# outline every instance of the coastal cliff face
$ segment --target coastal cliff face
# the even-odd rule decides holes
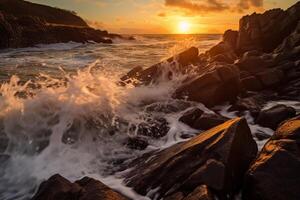
[[[121,37],[120,35],[110,34],[106,31],[97,30],[88,26],[85,21],[73,13],[59,9],[31,3],[21,0],[0,0],[0,48],[13,48],[35,46],[33,45],[40,44],[63,43],[72,41],[75,42],[83,43],[91,41],[99,43],[112,43],[111,38],[117,37]]]
[[[216,199],[233,200],[239,195],[241,199],[250,200],[300,200],[300,194],[297,190],[300,186],[300,155],[299,145],[300,121],[294,108],[283,105],[278,105],[267,109],[263,109],[268,101],[285,100],[291,100],[300,101],[300,1],[285,11],[278,9],[268,11],[262,14],[252,14],[241,19],[239,31],[228,30],[224,34],[221,42],[206,52],[199,54],[198,48],[192,47],[177,55],[146,69],[139,67],[133,69],[120,79],[120,85],[132,84],[137,87],[151,84],[154,88],[162,78],[171,80],[177,73],[184,74],[188,77],[176,88],[172,97],[176,99],[184,99],[201,103],[217,111],[217,105],[229,103],[229,110],[234,112],[239,116],[246,112],[252,116],[255,123],[274,130],[274,136],[264,135],[259,132],[251,132],[245,119],[237,118],[229,120],[216,114],[211,116],[199,109],[191,109],[184,113],[179,121],[202,131],[192,139],[161,150],[150,152],[135,160],[125,163],[124,169],[132,169],[124,174],[125,183],[141,195],[147,195],[153,199],[163,198],[169,200],[191,200],[196,199],[211,200]],[[140,134],[147,131],[147,135],[154,138],[166,136],[165,121],[153,122],[153,127],[143,129]],[[34,200],[49,198],[53,188],[44,183],[37,194],[41,194],[41,188],[44,196],[35,195]],[[259,153],[252,137],[270,139]],[[55,192],[64,194],[70,192],[56,187]],[[138,145],[141,141],[132,141]],[[147,146],[147,141],[140,146]],[[153,132],[164,133],[164,134],[153,134]]]
[[[38,4],[25,1],[21,0],[0,0],[0,11],[3,12],[10,14],[16,17],[29,16],[34,16],[48,23],[53,24],[67,25],[74,26],[88,27],[87,23],[80,17],[75,14],[74,12],[48,6]]]

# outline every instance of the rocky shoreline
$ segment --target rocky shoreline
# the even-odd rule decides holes
[[[187,74],[187,78],[177,89],[173,95],[174,99],[183,99],[199,102],[212,109],[217,105],[227,102],[231,105],[229,110],[234,111],[241,116],[245,112],[249,112],[256,123],[274,130],[274,135],[270,136],[259,133],[252,133],[245,118],[228,119],[218,114],[208,115],[200,109],[192,108],[182,115],[179,121],[194,128],[205,131],[187,141],[174,145],[163,150],[148,153],[135,160],[125,163],[124,168],[134,169],[124,174],[125,183],[139,194],[148,196],[152,199],[183,200],[192,200],[235,199],[240,193],[241,199],[250,200],[300,200],[300,193],[298,189],[300,185],[300,119],[294,108],[283,105],[278,105],[268,109],[262,109],[269,100],[300,100],[300,2],[285,11],[278,9],[271,10],[261,14],[252,14],[241,19],[239,31],[227,30],[223,36],[223,41],[206,52],[199,55],[198,49],[193,47],[163,62],[146,69],[137,67],[121,78],[120,85],[133,84],[137,86],[151,84],[155,85],[161,77],[171,79],[178,73]],[[39,189],[32,200],[52,200],[56,199],[67,200],[128,199],[120,194],[109,189],[99,182],[86,178],[71,184],[61,176],[55,175],[40,185]],[[150,132],[166,133],[164,122],[158,120],[156,129],[149,128]],[[253,137],[269,139],[260,152]],[[132,142],[138,145],[148,145],[137,140]],[[151,134],[155,137],[161,137],[165,134]]]
[[[66,43],[71,41],[81,43],[93,42],[100,43],[106,43],[111,44],[113,38],[123,38],[121,35],[108,33],[108,31],[98,30],[91,27],[82,19],[73,12],[47,6],[36,4],[21,0],[0,0],[0,49],[7,48],[11,48],[30,47],[39,44]],[[42,12],[50,14],[50,16],[41,14]]]

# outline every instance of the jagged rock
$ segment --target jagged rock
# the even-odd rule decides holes
[[[78,181],[72,183],[60,175],[56,174],[48,179],[49,180],[42,182],[36,194],[32,198],[32,200],[127,200],[127,198],[116,192],[111,189],[99,181],[91,178],[85,177]]]
[[[143,70],[139,70],[138,73],[132,73],[132,72],[126,76],[124,76],[122,80],[125,81],[129,79],[134,79],[138,80],[142,84],[147,84],[145,85],[152,83],[156,81],[164,76],[167,78],[171,79],[173,75],[173,72],[166,65],[171,65],[172,70],[176,70],[176,64],[179,64],[178,69],[181,73],[185,73],[189,69],[185,67],[195,62],[198,60],[198,52],[199,54],[198,48],[194,47],[192,47],[162,62]]]
[[[288,119],[296,116],[296,111],[294,108],[283,105],[277,105],[273,107],[266,110],[263,110],[260,112],[256,121],[256,123],[262,126],[270,128],[274,130],[276,130],[276,129],[280,123]]]
[[[300,194],[298,189],[300,184],[300,145],[300,123],[299,116],[286,122],[280,126],[272,137],[263,148],[255,162],[254,161],[247,173],[243,189],[243,199],[248,200],[287,200],[285,199],[296,200],[300,199]]]
[[[147,194],[151,190],[156,190],[152,197],[163,198],[167,196],[171,196],[177,193],[189,194],[201,185],[205,185],[221,198],[227,199],[232,197],[240,189],[244,174],[252,161],[256,157],[257,149],[256,143],[253,139],[249,128],[245,119],[238,118],[229,121],[221,125],[200,134],[189,141],[173,145],[167,149],[146,154],[142,157],[132,162],[129,166],[133,167],[133,170],[127,173],[125,182],[136,191],[143,195]]]
[[[210,72],[208,72],[184,84],[175,91],[173,97],[178,98],[182,98],[203,103],[204,104],[209,107],[225,101],[230,101],[234,100],[240,91],[240,84],[239,73],[237,69],[236,69],[234,65],[226,65],[218,68]]]
[[[231,47],[235,50],[237,45],[237,41],[239,32],[238,31],[228,30],[223,34],[223,41],[231,45]]]
[[[259,50],[265,52],[271,52],[279,45],[283,42],[283,40],[293,32],[300,18],[300,3],[298,2],[293,6],[285,11],[281,9],[275,9],[267,11],[262,14],[253,13],[255,14],[245,16],[240,20],[239,35],[237,48],[240,54],[250,50]]]

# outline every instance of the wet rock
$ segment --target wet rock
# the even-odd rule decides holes
[[[179,118],[179,121],[190,126],[191,127],[193,127],[196,120],[200,117],[201,117],[204,112],[204,111],[200,110],[202,109],[196,108],[192,108],[194,109],[191,109],[184,113],[182,117]]]
[[[265,97],[266,96],[260,94],[256,94],[248,97],[242,98],[238,98],[238,99],[229,109],[229,111],[237,111],[241,113],[242,112],[249,111],[254,118],[256,118],[259,114],[261,110],[267,101],[269,99]]]
[[[86,177],[74,183],[72,183],[58,174],[56,174],[48,179],[48,180],[41,183],[37,192],[33,197],[32,200],[91,200],[127,200],[127,198],[116,192],[111,189],[99,181],[91,178]]]
[[[147,148],[149,144],[148,143],[146,140],[140,137],[129,137],[127,140],[125,145],[129,148],[132,149],[139,150],[143,150]]]
[[[222,199],[231,198],[240,189],[244,174],[252,161],[256,157],[257,149],[256,144],[251,135],[250,130],[245,119],[238,118],[229,121],[208,131],[202,133],[195,137],[189,141],[174,145],[164,150],[150,153],[132,162],[129,166],[134,166],[133,170],[125,175],[127,185],[139,193],[144,195],[155,188],[156,192],[152,197],[155,195],[158,199],[173,195],[177,193],[188,194],[192,193],[198,187],[202,185],[206,185],[216,194]]]
[[[145,107],[145,111],[147,112],[154,113],[162,113],[166,114],[173,113],[185,110],[190,107],[191,107],[191,103],[186,101],[180,100],[174,100],[170,101],[170,100],[167,102],[160,102],[154,103]]]
[[[204,113],[201,117],[197,118],[194,123],[192,127],[199,130],[207,130],[219,125],[222,124],[228,120],[228,118],[226,118],[220,115],[216,114],[210,114]]]
[[[294,108],[283,105],[277,105],[273,107],[266,110],[262,110],[259,114],[258,119],[257,117],[256,123],[262,126],[270,128],[274,130],[276,130],[276,129],[280,123],[288,119],[296,116],[296,111]]]
[[[202,130],[206,130],[210,129],[227,121],[228,119],[217,114],[209,113],[211,114],[205,113],[201,110],[202,109],[196,108],[189,110],[183,114],[183,116],[178,120],[185,124],[195,129]]]
[[[9,139],[4,131],[5,130],[0,130],[0,153],[6,152],[4,151],[7,149],[9,141]]]
[[[219,67],[213,71],[204,74],[184,84],[177,89],[173,95],[174,98],[185,99],[192,101],[200,102],[204,104],[209,107],[213,106],[220,103],[227,101],[233,101],[236,97],[240,91],[240,84],[239,73],[235,67],[235,66],[230,65]]]
[[[195,63],[198,59],[199,50],[195,47],[192,47],[168,59],[167,60],[152,66],[146,69],[138,71],[138,73],[135,73],[127,74],[127,76],[123,77],[123,81],[126,81],[126,77],[128,79],[134,79],[139,80],[140,84],[144,84],[146,85],[155,82],[160,78],[164,76],[166,76],[165,78],[171,79],[173,75],[174,70],[176,70],[176,64],[178,63],[179,65],[177,70],[182,73],[184,73],[189,69],[185,68],[190,64]],[[170,70],[167,68],[171,66]]]
[[[163,137],[167,134],[170,129],[167,121],[163,118],[148,118],[150,119],[146,119],[145,122],[143,122],[138,125],[137,126],[137,133],[138,135],[147,136],[154,138],[159,138]]]
[[[263,148],[255,162],[254,161],[247,173],[243,190],[243,199],[248,200],[287,200],[285,199],[296,200],[300,199],[300,194],[298,189],[300,184],[300,150],[299,146],[300,140],[300,123],[299,116],[284,123],[280,126],[272,137]]]

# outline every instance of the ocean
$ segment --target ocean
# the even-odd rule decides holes
[[[119,170],[120,163],[125,163],[148,151],[164,148],[185,140],[200,132],[178,122],[179,117],[191,106],[199,107],[209,113],[213,111],[198,103],[172,99],[171,96],[178,85],[186,76],[178,73],[172,81],[161,80],[157,85],[134,87],[129,85],[125,87],[118,84],[119,78],[131,69],[138,66],[148,67],[161,61],[191,46],[197,46],[202,53],[221,40],[221,35],[137,35],[133,41],[123,40],[115,40],[113,44],[96,44],[92,42],[85,44],[72,43],[62,44],[40,45],[29,48],[0,50],[0,79],[1,83],[0,92],[0,161],[0,200],[25,200],[30,199],[41,182],[58,173],[72,181],[76,180],[84,176],[96,178],[111,187],[134,199],[140,200],[149,198],[136,194],[122,182],[122,174]],[[129,136],[134,136],[138,133],[135,127],[141,124],[146,124],[157,118],[162,118],[167,121],[169,130],[166,136],[156,139],[145,137],[149,145],[145,150],[134,150],[127,147],[124,143]],[[249,113],[244,113],[253,132],[262,132],[271,135],[272,130],[255,125]],[[223,116],[230,117],[236,117],[235,112],[228,112],[229,105],[221,105],[218,109]],[[257,141],[260,149],[266,141]],[[176,108],[171,112],[165,108]],[[275,105],[271,101],[267,106]],[[290,106],[296,102],[289,102]]]

